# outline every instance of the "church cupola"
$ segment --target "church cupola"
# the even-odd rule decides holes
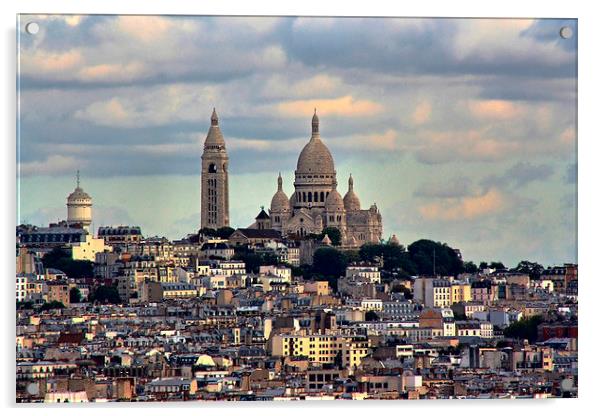
[[[344,198],[344,206],[347,211],[357,211],[361,210],[361,206],[359,198],[355,193],[354,190],[353,177],[350,175],[348,182],[348,191]]]
[[[270,210],[271,228],[281,231],[283,221],[287,220],[291,209],[291,205],[289,199],[283,190],[283,182],[280,173],[277,180],[277,190],[273,197],[271,201]]]

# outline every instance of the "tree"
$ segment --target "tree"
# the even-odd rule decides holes
[[[71,288],[69,293],[70,303],[80,303],[81,301],[81,294],[80,290],[76,287],[72,287],[74,288]]]
[[[218,237],[222,239],[228,239],[235,230],[231,227],[227,226],[219,228],[216,232],[215,230],[215,235]]]
[[[346,250],[344,253],[345,256],[348,264],[360,262],[361,260],[359,253],[357,250]]]
[[[373,243],[364,244],[360,249],[359,254],[362,260],[372,262],[382,260],[382,267],[384,272],[392,273],[394,272],[404,276],[427,275],[433,275],[433,266],[435,263],[437,275],[451,275],[456,276],[464,271],[464,265],[457,251],[443,243],[423,239],[415,242],[408,246],[407,250],[401,245],[386,243],[375,244]]]
[[[303,264],[299,266],[290,266],[291,270],[292,276],[297,277],[309,278],[309,277],[311,273],[311,266],[306,264]]]
[[[480,262],[479,266],[479,270],[483,270],[488,268],[488,266],[487,262]]]
[[[33,302],[31,301],[17,301],[16,304],[16,309],[18,310],[29,309],[33,309]]]
[[[498,262],[491,262],[489,266],[489,267],[493,269],[500,270],[506,269],[505,265],[501,262],[497,261]]]
[[[345,255],[337,249],[330,247],[323,247],[316,250],[314,254],[311,272],[311,277],[327,280],[330,286],[334,291],[338,290],[338,278],[344,275],[348,263]]]
[[[523,260],[513,269],[514,272],[529,274],[530,278],[537,280],[542,275],[540,274],[544,271],[544,267],[540,264],[531,261]]]
[[[382,249],[383,244],[371,243],[366,243],[361,246],[359,252],[360,258],[364,261],[369,262],[374,262],[377,258],[382,257],[383,251],[383,247]]]
[[[114,304],[120,304],[121,300],[117,288],[114,286],[110,286],[102,285],[97,287],[95,291],[90,295],[90,301],[93,302],[105,303]]]
[[[384,272],[391,272],[395,271],[410,275],[416,274],[416,268],[405,249],[402,245],[387,243],[373,244],[375,243],[368,243],[361,246],[359,252],[359,256],[361,260],[369,262],[382,261],[382,267]]]
[[[61,302],[57,301],[53,301],[49,302],[45,302],[40,308],[40,311],[45,311],[55,309],[64,309],[65,305]]]
[[[478,269],[475,263],[471,261],[467,261],[469,262],[464,262],[463,267],[465,273],[477,273],[478,271]]]
[[[370,310],[366,312],[365,316],[365,320],[368,321],[377,321],[379,320],[379,316],[378,315],[375,311]]]
[[[85,260],[73,260],[71,256],[67,251],[60,248],[55,248],[49,252],[42,258],[42,262],[45,268],[54,268],[63,271],[69,278],[78,279],[93,276],[93,263]]]
[[[403,273],[404,271],[406,275],[410,276],[414,276],[418,274],[418,272],[417,268],[415,264],[411,258],[410,254],[407,251],[402,253],[400,260],[400,268]]]
[[[232,259],[239,260],[244,262],[247,273],[258,273],[261,262],[261,256],[251,251],[246,247],[235,247],[235,253]]]
[[[529,318],[525,318],[513,323],[507,327],[504,331],[504,336],[510,338],[521,339],[528,339],[530,343],[534,343],[537,339],[538,335],[538,327],[543,321],[543,316],[537,315]]]
[[[463,321],[468,319],[466,315],[463,313],[458,312],[454,310],[453,312],[454,318],[457,321]]]
[[[408,251],[411,259],[415,265],[419,275],[433,275],[433,271],[437,275],[456,276],[463,271],[463,263],[458,254],[454,249],[443,243],[423,239],[415,242],[408,246]]]
[[[271,253],[257,254],[245,247],[235,248],[236,252],[232,259],[244,261],[246,270],[249,273],[258,273],[260,266],[265,265],[278,265],[278,257]]]
[[[324,238],[325,235],[328,235],[329,239],[330,239],[333,246],[340,246],[341,244],[341,233],[339,229],[334,227],[327,227],[323,229],[323,230],[319,237],[318,237],[320,240]]]
[[[211,228],[205,227],[200,230],[199,229],[199,234],[202,234],[203,236],[210,237],[217,237],[217,230]]]
[[[344,254],[335,248],[327,247],[323,247],[316,250],[313,257],[313,272],[326,276],[336,277],[337,278],[344,275],[347,264],[347,260]]]

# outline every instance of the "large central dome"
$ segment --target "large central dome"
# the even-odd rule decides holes
[[[319,131],[319,119],[315,113],[312,120],[312,136],[310,140],[304,147],[299,156],[297,164],[297,174],[326,174],[335,175],[334,161],[330,151],[320,138]]]

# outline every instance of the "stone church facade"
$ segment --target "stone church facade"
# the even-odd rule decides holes
[[[320,234],[325,227],[334,227],[340,230],[343,246],[356,248],[368,242],[375,243],[382,239],[382,217],[375,203],[367,209],[362,209],[360,200],[354,190],[353,178],[349,176],[347,192],[343,198],[337,189],[336,171],[333,158],[329,150],[320,137],[318,115],[314,114],[312,121],[312,133],[310,141],[306,144],[299,156],[295,173],[294,192],[289,198],[282,189],[282,178],[279,174],[277,181],[277,190],[272,199],[268,215],[264,212],[259,214],[251,228],[266,229],[270,228],[278,231],[284,236],[294,235],[300,237],[310,234]]]

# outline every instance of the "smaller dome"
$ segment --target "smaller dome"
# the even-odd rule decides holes
[[[85,203],[91,203],[91,198],[80,186],[80,173],[77,169],[76,178],[76,187],[72,193],[68,195],[67,202],[70,203],[78,203],[85,202],[80,200],[86,200]]]
[[[399,240],[395,234],[393,234],[390,238],[389,243],[392,244],[396,245],[400,245],[400,244]]]
[[[75,188],[75,189],[68,197],[68,202],[75,202],[83,199],[90,200],[91,202],[91,197],[81,188],[79,186]]]
[[[349,188],[344,198],[344,205],[346,210],[351,211],[357,211],[361,209],[361,204],[359,198],[355,193],[353,187],[353,179],[350,174],[349,181]]]
[[[344,203],[343,199],[340,194],[335,187],[329,194],[325,202],[325,206],[327,211],[338,211],[344,209]]]
[[[286,211],[290,210],[290,204],[289,199],[286,195],[282,189],[282,178],[279,173],[278,180],[278,188],[271,201],[270,211]]]

